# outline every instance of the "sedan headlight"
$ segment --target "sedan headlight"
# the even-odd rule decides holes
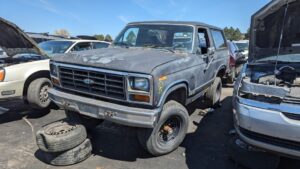
[[[149,92],[150,88],[149,79],[145,78],[137,77],[130,77],[129,80],[130,88],[133,90],[148,92]]]
[[[57,77],[58,75],[58,69],[57,65],[56,65],[52,63],[50,63],[50,74],[53,76]]]

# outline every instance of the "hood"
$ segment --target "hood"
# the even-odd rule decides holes
[[[110,48],[105,48],[101,49],[70,53],[57,55],[51,58],[51,60],[64,63],[68,63],[87,66],[91,66],[100,68],[130,72],[150,74],[154,68],[158,67],[158,66],[171,61],[181,58],[187,54],[168,52],[156,49],[142,48],[130,48],[112,47]]]
[[[251,27],[250,45],[249,62],[254,62],[257,60],[270,57],[271,56],[276,56],[278,52],[280,42],[281,32],[283,31],[280,51],[278,55],[296,54],[300,54],[300,9],[300,0],[273,0],[268,4],[252,16]]]
[[[8,60],[12,61],[14,57],[20,58],[21,53],[22,54],[26,54],[26,55],[30,54],[37,55],[44,55],[44,53],[39,49],[34,41],[30,38],[18,27],[14,24],[0,17],[0,63],[4,63],[9,61]]]

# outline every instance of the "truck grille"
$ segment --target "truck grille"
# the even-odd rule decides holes
[[[85,94],[98,97],[105,97],[119,99],[124,100],[126,99],[125,84],[124,76],[102,72],[87,70],[83,69],[79,69],[71,67],[61,67],[60,65],[59,70],[59,75],[62,88],[73,90]]]

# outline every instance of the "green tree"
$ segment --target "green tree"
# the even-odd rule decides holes
[[[245,35],[245,39],[248,40],[250,39],[250,27],[249,29],[248,27],[247,32]]]
[[[236,28],[236,29],[232,27],[228,28],[229,27],[225,27],[224,30],[225,35],[227,39],[232,40],[242,40],[244,36],[241,32],[239,28]]]
[[[104,39],[105,41],[112,42],[113,41],[112,37],[108,34],[107,34]]]
[[[104,35],[102,34],[97,34],[99,35],[94,35],[94,36],[97,40],[104,41],[105,39]]]

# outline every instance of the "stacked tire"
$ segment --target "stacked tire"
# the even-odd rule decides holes
[[[44,127],[36,133],[36,141],[38,146],[41,151],[41,157],[43,161],[49,164],[57,166],[63,166],[75,164],[85,160],[91,155],[92,148],[91,141],[87,138],[87,134],[86,130],[84,126],[80,124],[63,122],[62,120],[58,122],[52,123]]]

